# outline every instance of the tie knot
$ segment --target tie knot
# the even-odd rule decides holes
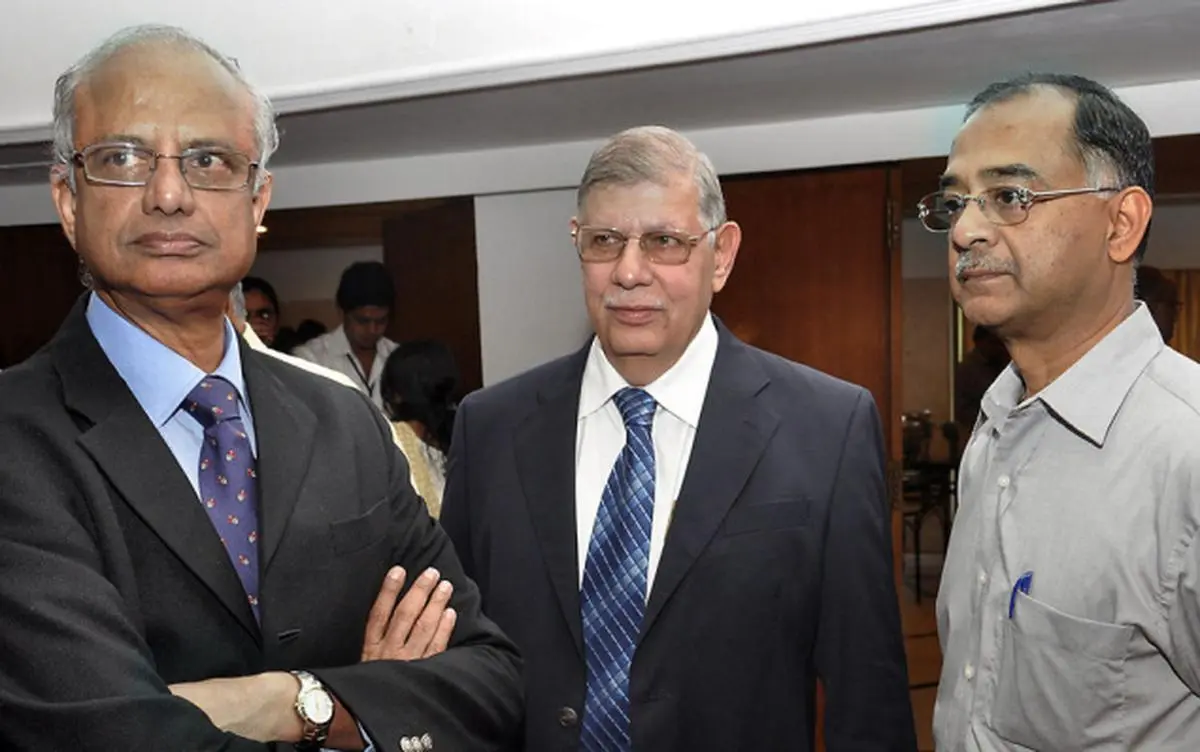
[[[207,376],[187,395],[182,407],[206,428],[222,422],[240,417],[238,406],[236,389],[226,380],[217,376]]]
[[[614,400],[622,415],[623,420],[627,427],[646,427],[651,426],[657,404],[653,397],[641,389],[628,387],[622,389],[614,396]]]

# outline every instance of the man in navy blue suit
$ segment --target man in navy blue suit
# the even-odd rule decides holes
[[[817,681],[826,688],[825,739],[828,750],[914,750],[915,741],[891,557],[890,518],[879,415],[867,390],[748,346],[710,315],[710,302],[730,278],[741,238],[739,226],[727,219],[721,188],[711,162],[683,137],[664,128],[636,128],[613,137],[594,154],[582,180],[570,233],[581,261],[585,299],[595,338],[579,352],[467,397],[459,410],[441,519],[469,573],[479,584],[485,609],[520,647],[526,662],[525,750],[809,750],[814,743]]]

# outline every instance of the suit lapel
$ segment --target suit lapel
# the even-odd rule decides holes
[[[560,374],[539,392],[539,406],[517,428],[515,440],[517,467],[530,516],[546,567],[577,650],[583,656],[578,570],[575,476],[575,444],[580,383],[587,352],[586,348],[566,362]]]
[[[315,415],[273,374],[260,361],[267,356],[255,352],[242,342],[241,355],[257,441],[257,470],[259,478],[259,526],[262,533],[261,571],[266,572],[279,546],[300,493],[310,462],[317,422]]]
[[[641,631],[644,637],[691,567],[712,538],[752,472],[778,424],[778,417],[757,404],[756,395],[769,383],[769,379],[744,345],[719,325],[720,342],[684,482],[675,507],[654,581]]]
[[[192,488],[171,451],[109,361],[91,333],[84,315],[84,298],[71,312],[53,347],[54,359],[63,384],[65,405],[92,424],[84,429],[78,441],[126,502],[161,540],[216,596],[256,640],[259,636],[258,626],[248,604],[243,587]]]

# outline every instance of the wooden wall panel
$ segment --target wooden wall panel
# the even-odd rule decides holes
[[[744,229],[744,240],[730,282],[714,301],[714,312],[744,339],[760,347],[867,387],[874,395],[883,416],[890,416],[892,400],[891,363],[891,301],[892,273],[886,241],[888,169],[875,167],[732,178],[724,181],[729,214]]]
[[[387,336],[398,341],[422,338],[441,339],[451,347],[460,373],[460,396],[482,386],[478,282],[473,197],[461,197],[404,213],[383,222],[384,261],[395,280],[397,299]]]
[[[258,250],[264,252],[279,250],[302,250],[356,246],[375,246],[381,244],[384,224],[389,218],[441,204],[443,199],[427,199],[395,202],[268,210],[262,222],[268,231],[259,237]]]

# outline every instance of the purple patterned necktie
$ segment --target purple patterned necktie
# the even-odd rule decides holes
[[[255,618],[259,620],[258,582],[257,479],[254,459],[239,409],[236,389],[226,380],[217,376],[207,376],[185,399],[183,406],[204,428],[199,464],[199,486],[202,503],[223,543],[244,588]]]

